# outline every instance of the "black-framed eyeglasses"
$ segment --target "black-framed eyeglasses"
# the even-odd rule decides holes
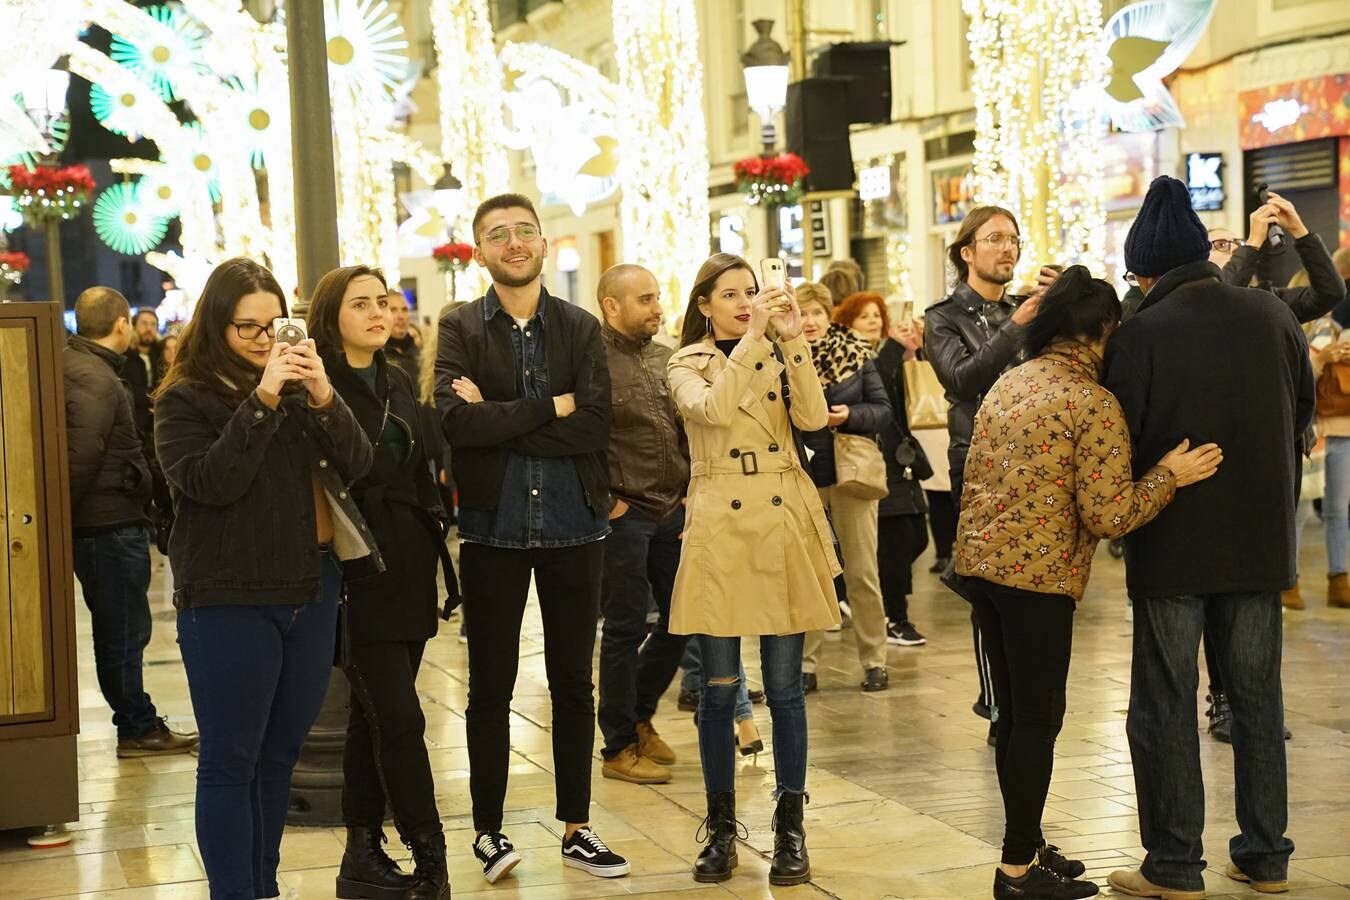
[[[1128,285],[1135,286],[1139,286],[1138,276],[1131,272],[1127,272],[1124,276],[1124,280]]]
[[[275,333],[274,326],[270,323],[265,325],[249,322],[242,323],[238,322],[230,322],[240,340],[253,341],[265,332],[270,337],[274,337]]]
[[[539,227],[531,224],[522,224],[514,226],[505,226],[494,229],[484,235],[484,241],[494,246],[501,247],[509,243],[512,234],[523,243],[530,243],[538,239],[541,233]]]
[[[1243,242],[1236,239],[1217,239],[1210,242],[1212,249],[1223,253],[1234,252]]]
[[[977,240],[976,243],[983,243],[992,249],[997,250],[1007,249],[1020,250],[1024,243],[1020,236],[1013,234],[995,232]]]

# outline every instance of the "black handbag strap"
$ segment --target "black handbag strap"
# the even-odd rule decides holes
[[[774,343],[772,347],[774,358],[783,365],[780,394],[782,398],[800,464],[804,469],[810,464],[802,434],[793,421],[791,415],[791,405],[792,401],[790,387],[785,359],[778,344]]]

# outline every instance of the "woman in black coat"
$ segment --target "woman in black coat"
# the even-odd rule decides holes
[[[444,839],[424,736],[425,723],[414,683],[427,641],[437,633],[437,563],[444,563],[447,586],[454,597],[455,583],[445,543],[445,516],[426,454],[416,389],[408,375],[386,359],[383,349],[390,333],[387,288],[379,271],[365,266],[348,266],[328,272],[316,287],[309,315],[310,326],[337,391],[353,411],[376,451],[370,473],[352,485],[351,491],[383,555],[385,571],[357,564],[344,567],[345,602],[340,657],[351,686],[351,711],[344,755],[343,813],[349,836],[337,882],[338,897],[377,898],[392,895],[422,898],[449,896]],[[381,848],[386,802],[402,841],[411,848],[416,865],[415,879],[402,873]]]
[[[920,482],[933,474],[925,452],[909,430],[903,368],[908,348],[891,337],[885,301],[879,293],[863,292],[850,297],[834,312],[834,322],[847,326],[876,350],[875,364],[894,413],[892,425],[880,433],[881,450],[887,466],[888,496],[879,502],[878,557],[881,585],[887,617],[887,642],[908,647],[927,643],[909,619],[908,597],[913,591],[912,564],[927,547],[926,500]]]
[[[828,427],[803,436],[810,459],[808,468],[832,522],[839,544],[859,659],[864,674],[863,691],[880,691],[888,688],[886,618],[878,572],[878,501],[862,499],[836,488],[835,432],[874,438],[893,427],[890,402],[872,360],[871,348],[848,328],[830,322],[830,293],[819,285],[807,283],[798,287],[797,293],[816,370],[824,387],[830,414]],[[803,655],[803,670],[807,689],[813,688],[822,639],[821,632],[807,634]]]

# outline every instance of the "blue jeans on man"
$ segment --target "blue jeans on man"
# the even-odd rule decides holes
[[[1256,882],[1283,882],[1294,845],[1287,837],[1287,777],[1281,683],[1282,625],[1279,593],[1246,593],[1134,599],[1133,665],[1127,732],[1134,768],[1141,838],[1147,854],[1140,871],[1153,884],[1184,890],[1203,889],[1202,836],[1205,806],[1196,717],[1198,674],[1196,659],[1202,632],[1210,636],[1232,709],[1236,818],[1240,832],[1229,841],[1229,857],[1240,870]]]
[[[143,654],[152,634],[148,594],[151,576],[148,525],[135,524],[85,537],[76,537],[73,542],[74,571],[91,615],[96,673],[99,687],[112,712],[119,740],[134,740],[148,734],[157,727],[157,711],[143,685]]]

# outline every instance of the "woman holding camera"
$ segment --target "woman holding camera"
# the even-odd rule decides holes
[[[348,839],[337,881],[337,896],[345,898],[405,897],[423,900],[449,896],[446,850],[429,759],[423,737],[425,725],[415,682],[427,641],[437,632],[437,562],[444,560],[447,586],[454,596],[455,581],[445,544],[445,516],[427,457],[416,388],[404,370],[390,362],[384,351],[392,326],[388,289],[381,272],[367,266],[346,266],[327,273],[316,286],[309,313],[310,329],[337,392],[352,410],[375,450],[372,468],[351,486],[351,493],[381,551],[385,571],[361,559],[344,565],[346,599],[339,637],[343,667],[351,686],[350,713],[344,756],[343,814]],[[401,840],[413,851],[415,878],[402,873],[381,847],[385,839],[381,824],[389,807]]]
[[[836,469],[836,434],[858,435],[870,441],[894,426],[888,395],[872,359],[873,347],[846,326],[831,322],[834,300],[824,285],[807,282],[796,288],[804,325],[803,335],[810,345],[813,361],[829,407],[827,427],[804,435],[805,446],[811,451],[808,468],[837,535],[863,680],[860,686],[865,693],[888,689],[887,654],[887,621],[878,571],[878,500],[856,496],[839,487]],[[823,632],[809,632],[805,642],[803,669],[804,691],[816,689],[816,670],[823,641]]]
[[[737,864],[733,727],[742,637],[759,637],[765,691],[771,713],[776,777],[775,843],[770,873],[771,884],[799,884],[811,878],[803,824],[807,754],[807,730],[800,672],[804,634],[840,623],[832,579],[840,571],[823,507],[803,464],[793,427],[812,432],[826,425],[828,410],[803,332],[802,316],[791,287],[761,291],[749,265],[738,256],[719,252],[702,264],[691,292],[678,349],[667,366],[671,391],[689,438],[691,469],[685,535],[672,600],[672,633],[697,635],[703,664],[698,729],[707,801],[707,841],[694,866],[695,881],[725,881]]]
[[[236,257],[219,265],[208,278],[191,322],[183,332],[178,357],[157,391],[155,433],[157,452],[173,496],[176,519],[169,541],[179,642],[201,738],[196,790],[196,832],[213,900],[248,900],[279,895],[276,874],[293,770],[303,742],[317,716],[329,682],[342,577],[339,559],[369,558],[378,567],[379,555],[348,489],[372,462],[372,448],[351,410],[335,392],[312,340],[288,321],[283,292],[269,271],[251,260]]]
[[[1055,740],[1062,726],[1075,609],[1085,590],[1098,540],[1119,537],[1148,523],[1171,502],[1177,489],[1212,476],[1223,457],[1213,443],[1191,449],[1186,441],[1134,480],[1131,441],[1117,400],[1100,383],[1104,345],[1121,320],[1121,306],[1111,285],[1072,265],[1041,297],[1037,314],[1026,326],[1025,346],[1029,361],[1003,375],[988,392],[975,418],[957,534],[955,569],[962,595],[972,603],[988,655],[999,715],[996,725],[996,769],[1005,808],[1005,837],[993,888],[993,897],[1069,900],[1097,895],[1097,885],[1080,879],[1085,865],[1065,858],[1042,838],[1041,821],[1053,767]]]

